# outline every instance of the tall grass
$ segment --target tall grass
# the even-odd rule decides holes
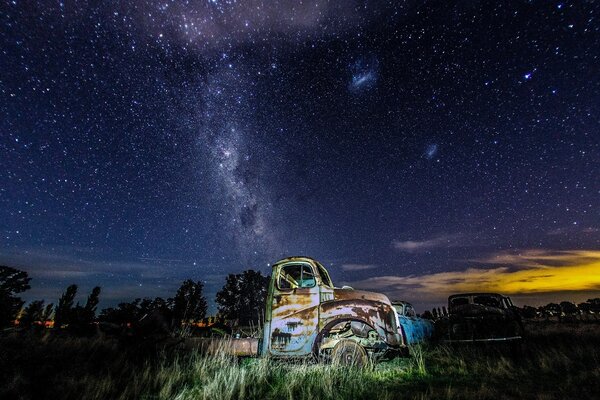
[[[104,399],[117,400],[140,399],[152,400],[223,399],[393,399],[397,398],[420,399],[530,399],[600,398],[600,334],[584,333],[567,334],[536,335],[519,347],[477,346],[415,346],[410,349],[411,357],[379,363],[364,369],[346,368],[306,361],[284,361],[266,358],[238,359],[220,351],[208,355],[171,346],[168,351],[137,344],[125,344],[106,339],[36,338],[0,339],[0,399]]]

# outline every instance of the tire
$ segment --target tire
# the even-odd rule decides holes
[[[341,339],[334,347],[331,353],[331,358],[332,364],[338,366],[363,368],[367,366],[369,359],[367,352],[361,345],[350,339]]]

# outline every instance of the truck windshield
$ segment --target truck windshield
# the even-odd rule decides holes
[[[331,287],[333,287],[333,285],[331,281],[327,271],[326,270],[321,264],[317,262],[316,264],[322,281],[324,285]]]

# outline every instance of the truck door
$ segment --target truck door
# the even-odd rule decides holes
[[[270,353],[274,355],[301,356],[311,354],[312,346],[317,334],[319,303],[320,296],[314,267],[307,263],[293,262],[284,265],[279,269],[273,292],[270,336]]]

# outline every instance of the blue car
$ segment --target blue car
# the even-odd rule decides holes
[[[414,344],[426,341],[432,338],[434,331],[434,325],[432,321],[419,317],[416,313],[411,303],[404,301],[392,301],[392,305],[396,312],[397,318],[398,326],[404,339],[404,344]]]

